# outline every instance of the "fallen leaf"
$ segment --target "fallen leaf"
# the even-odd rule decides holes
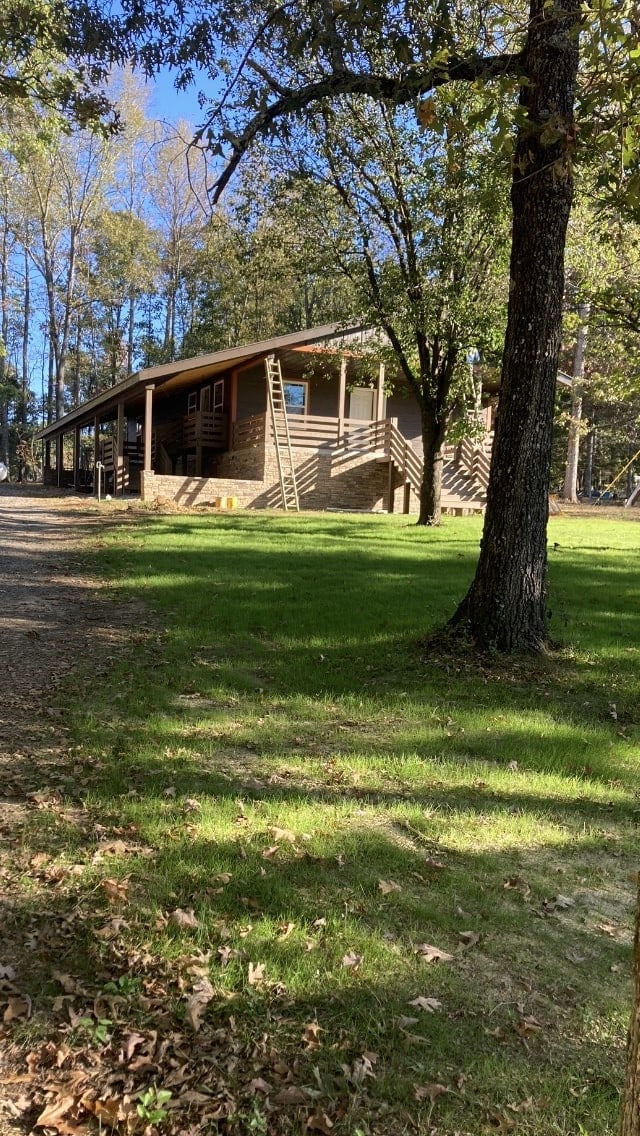
[[[522,877],[518,876],[513,876],[506,880],[503,886],[505,890],[516,890],[520,892],[525,899],[529,897],[531,891],[530,887]]]
[[[285,924],[281,924],[278,928],[278,939],[282,941],[288,938],[294,930],[296,925],[295,922],[289,922]]]
[[[440,1083],[433,1083],[423,1086],[413,1085],[414,1094],[414,1098],[419,1101],[429,1100],[432,1105],[439,1096],[449,1091],[446,1086]]]
[[[248,984],[251,986],[256,986],[263,982],[266,968],[265,964],[261,963],[254,964],[249,961],[248,968]]]
[[[392,880],[386,881],[381,878],[378,882],[378,888],[384,896],[385,895],[396,892],[400,892],[402,889],[399,884]]]
[[[442,1003],[437,999],[430,997],[418,996],[414,999],[408,1002],[408,1004],[416,1007],[430,1013],[434,1013],[442,1008]]]
[[[124,1038],[123,1043],[121,1060],[130,1062],[136,1048],[146,1042],[147,1038],[143,1035],[136,1032],[132,1032]]]
[[[177,908],[169,914],[169,922],[181,929],[195,929],[199,927],[199,923],[192,908],[186,909]]]
[[[94,933],[96,937],[105,941],[109,941],[117,937],[122,928],[128,928],[129,924],[121,916],[112,916],[102,928],[97,929]]]
[[[31,999],[26,995],[10,995],[8,999],[8,1003],[3,1015],[3,1021],[8,1024],[12,1021],[19,1020],[28,1020],[31,1016],[32,1006]]]
[[[271,1092],[272,1086],[267,1081],[260,1077],[256,1077],[249,1082],[248,1089],[252,1092],[259,1092],[265,1094],[265,1095]]]
[[[64,1117],[69,1113],[76,1103],[76,1097],[72,1096],[59,1097],[47,1105],[35,1122],[35,1126],[54,1128],[61,1133],[74,1133],[85,1130],[66,1121]]]
[[[525,1015],[515,1023],[514,1027],[516,1031],[520,1036],[525,1038],[531,1036],[543,1029],[542,1024],[533,1015]]]
[[[460,949],[467,949],[472,946],[476,945],[480,942],[481,934],[473,931],[459,931]]]
[[[363,960],[363,955],[360,955],[350,950],[342,959],[342,967],[349,968],[356,970],[358,969]]]
[[[310,1022],[305,1024],[304,1029],[303,1040],[306,1044],[306,1049],[311,1049],[320,1048],[321,1042],[318,1036],[322,1029],[317,1022]]]
[[[413,1025],[417,1024],[419,1020],[418,1018],[400,1015],[398,1019],[398,1026],[402,1031]]]
[[[285,842],[295,844],[297,840],[297,835],[292,831],[288,829],[275,826],[270,826],[268,830],[270,834],[276,843]]]
[[[286,1086],[271,1096],[271,1100],[272,1104],[285,1106],[289,1105],[296,1106],[303,1105],[309,1101],[309,1094],[303,1089],[297,1086]]]
[[[199,982],[195,984],[191,996],[188,998],[186,1006],[185,1017],[188,1023],[195,1032],[199,1030],[201,1023],[201,1016],[205,1008],[213,998],[215,994],[214,989],[208,978],[202,977]]]
[[[318,1131],[326,1135],[331,1132],[334,1126],[329,1117],[321,1109],[307,1118],[305,1125],[306,1131]]]
[[[414,947],[414,953],[418,955],[428,963],[448,962],[453,961],[454,956],[432,945],[424,943]]]
[[[118,902],[126,900],[129,884],[128,880],[122,880],[107,878],[101,881],[102,888],[111,902]]]

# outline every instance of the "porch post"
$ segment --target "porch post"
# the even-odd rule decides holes
[[[347,359],[345,355],[341,357],[339,393],[338,402],[338,442],[344,434],[344,427],[346,395]]]
[[[98,474],[97,465],[100,460],[100,419],[97,414],[94,418],[94,460],[93,483],[93,491],[94,497],[98,492]]]
[[[124,408],[124,401],[119,401],[117,409],[116,457],[116,467],[114,473],[114,495],[124,495],[124,429],[125,425]]]
[[[153,467],[152,462],[152,420],[154,383],[145,387],[144,431],[144,465],[143,467],[145,472],[152,472]]]
[[[74,431],[73,458],[73,484],[75,491],[79,490],[80,486],[80,428],[77,424]]]
[[[234,369],[231,374],[229,405],[229,435],[227,445],[229,449],[233,448],[234,441],[235,427],[237,420],[238,386],[238,370]]]
[[[378,377],[376,393],[376,409],[375,416],[377,421],[381,421],[384,416],[384,405],[385,397],[384,390],[385,368],[384,363],[380,363]]]
[[[395,469],[393,460],[390,457],[388,469],[388,512],[393,514],[395,505],[395,488],[394,484],[395,476]]]
[[[50,477],[51,471],[51,441],[46,439],[44,449],[43,485],[49,484],[51,479]]]
[[[64,457],[63,434],[61,431],[56,438],[56,462],[57,486],[62,489],[63,483],[63,475],[64,471],[63,466]]]

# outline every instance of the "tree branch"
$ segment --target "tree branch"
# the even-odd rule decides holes
[[[524,73],[522,52],[487,57],[473,56],[466,58],[453,57],[447,63],[430,70],[412,68],[402,77],[340,70],[298,90],[281,88],[281,95],[253,116],[239,135],[225,135],[234,150],[225,168],[213,187],[213,204],[217,202],[253,142],[260,136],[268,133],[281,118],[300,113],[314,103],[347,95],[363,95],[404,105],[431,90],[450,82],[471,82]]]

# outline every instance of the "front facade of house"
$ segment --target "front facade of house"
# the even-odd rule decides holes
[[[169,500],[186,505],[234,503],[242,507],[289,507],[286,479],[294,483],[296,508],[417,512],[422,469],[419,408],[409,393],[386,394],[384,368],[371,362],[366,331],[327,326],[140,371],[87,402],[40,432],[45,445],[45,482],[98,492],[98,481],[106,493],[139,495],[144,501]],[[488,464],[488,443],[462,445],[446,454],[443,507],[462,511],[482,509]]]

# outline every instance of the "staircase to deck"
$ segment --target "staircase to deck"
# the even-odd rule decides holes
[[[444,511],[465,513],[483,511],[486,501],[486,490],[488,482],[491,446],[491,437],[479,442],[467,438],[455,445],[445,446],[442,480],[442,507]],[[423,462],[411,445],[400,432],[394,422],[388,421],[385,432],[385,454],[392,462],[399,474],[408,493],[413,492],[418,498],[423,475]]]

